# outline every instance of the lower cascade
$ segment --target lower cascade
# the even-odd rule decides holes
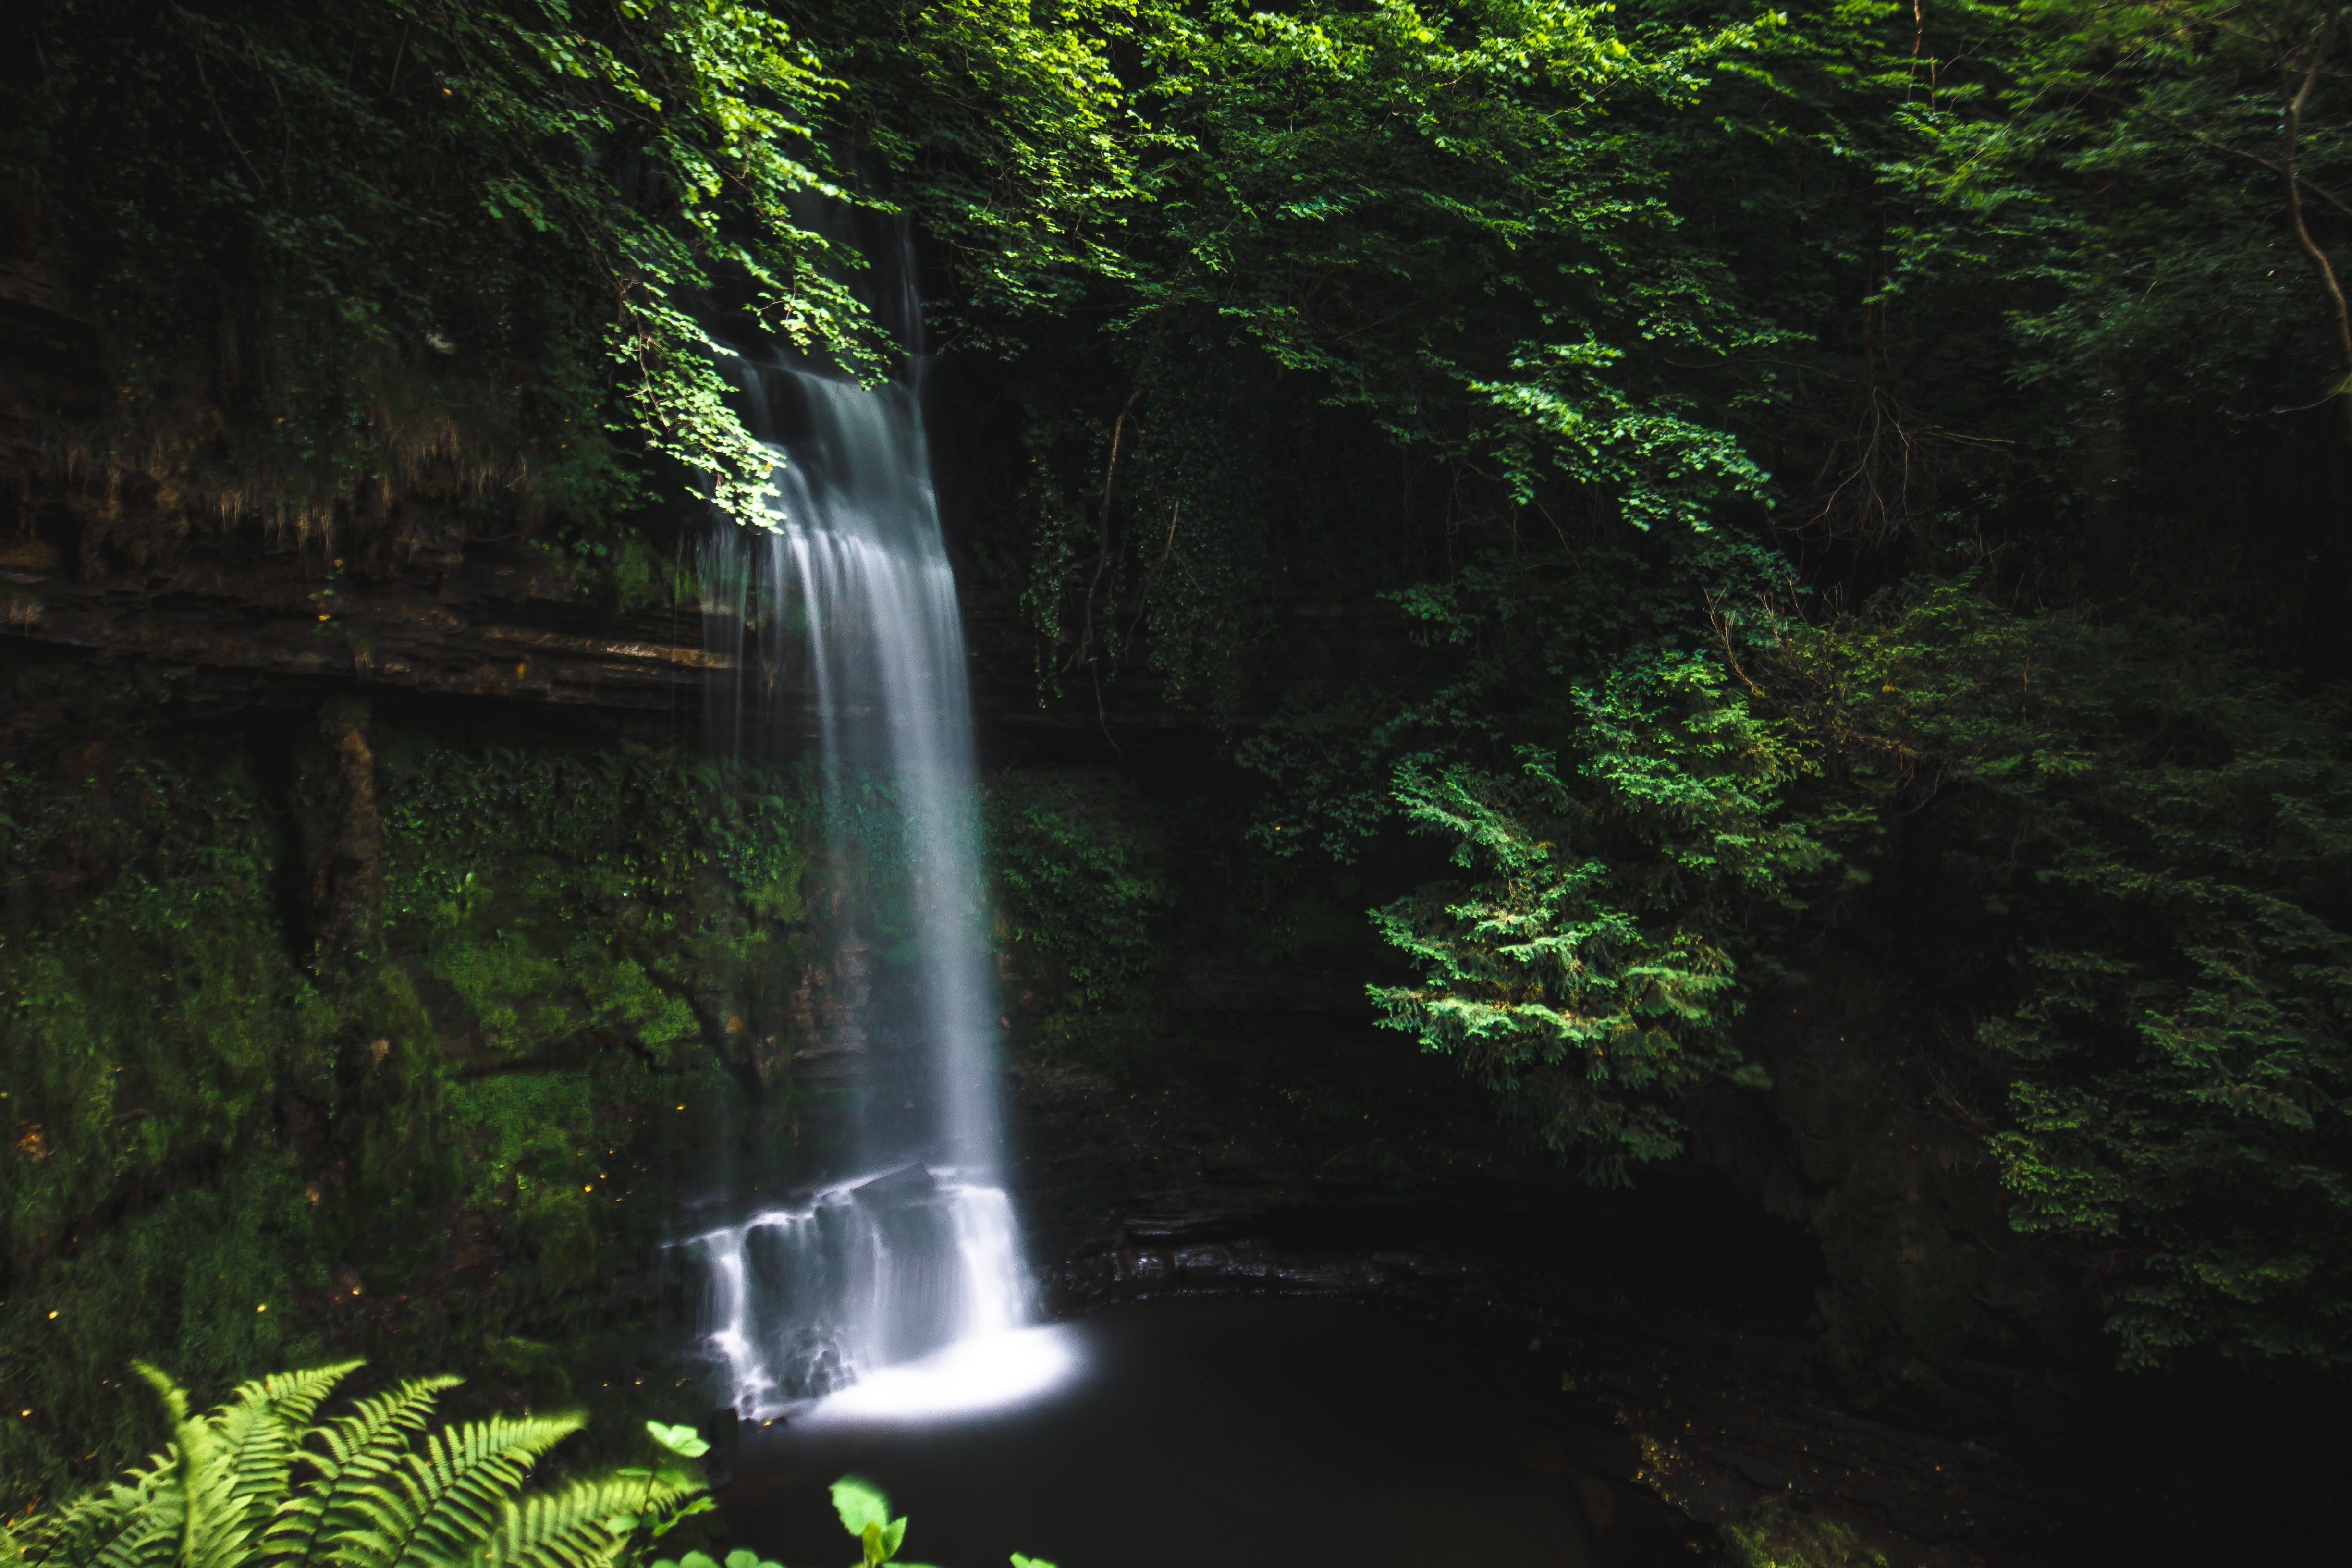
[[[918,1163],[856,1185],[824,1191],[807,1207],[768,1210],[699,1239],[711,1262],[711,1348],[724,1360],[738,1412],[761,1419],[862,1383],[882,1370],[919,1363],[957,1345],[997,1342],[1027,1320],[1029,1287],[1009,1199],[1001,1188],[933,1174]],[[959,1376],[921,1404],[962,1405],[974,1397],[969,1376]]]
[[[732,359],[751,427],[776,455],[773,526],[762,531],[720,523],[704,547],[705,613],[714,659],[712,731],[721,748],[814,758],[823,770],[832,854],[874,866],[902,913],[890,938],[906,976],[893,1007],[859,990],[850,1023],[864,1061],[858,1149],[883,1173],[822,1186],[801,1206],[767,1209],[692,1240],[705,1264],[704,1351],[727,1376],[727,1403],[759,1420],[848,1392],[911,1412],[1009,1397],[1041,1367],[1036,1335],[1022,1338],[1032,1291],[1009,1197],[986,1178],[999,1153],[992,1008],[982,947],[975,783],[964,646],[951,567],[942,542],[915,374],[871,386],[771,352]],[[867,933],[840,929],[836,973],[867,973]],[[867,841],[877,798],[892,821],[893,853],[877,857]],[[894,311],[910,338],[918,311],[903,291]],[[946,1161],[940,1174],[909,1159],[919,1154]]]

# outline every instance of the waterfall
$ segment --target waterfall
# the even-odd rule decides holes
[[[815,742],[834,865],[855,864],[901,918],[889,943],[901,978],[887,1008],[875,993],[877,931],[841,931],[829,994],[842,998],[826,1071],[856,1086],[866,1103],[859,1156],[866,1173],[691,1241],[706,1263],[705,1344],[743,1415],[765,1417],[961,1347],[964,1365],[1016,1339],[1028,1313],[1029,1281],[1009,1200],[988,1178],[999,1152],[991,1005],[982,952],[972,739],[959,604],[935,502],[919,395],[919,356],[898,380],[872,387],[781,353],[750,348],[731,363],[751,429],[777,453],[775,526],[766,531],[717,524],[701,557],[708,632],[729,676],[713,683],[713,743],[734,753],[782,757]],[[896,275],[903,287],[876,312],[911,342],[915,313],[902,231]],[[875,849],[877,816],[893,851]]]

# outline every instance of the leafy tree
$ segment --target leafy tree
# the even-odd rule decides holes
[[[1272,15],[1222,4],[1165,16],[1134,38],[1133,109],[1153,133],[1133,139],[1139,203],[1126,216],[1119,274],[1098,293],[1119,384],[1099,427],[1076,443],[1040,441],[1026,601],[1065,675],[1114,667],[1132,640],[1171,694],[1227,711],[1244,674],[1276,533],[1321,543],[1317,526],[1278,523],[1268,506],[1285,468],[1433,468],[1449,495],[1444,532],[1548,533],[1601,517],[1633,528],[1709,529],[1729,506],[1760,499],[1765,476],[1744,451],[1675,387],[1668,360],[1773,342],[1775,331],[1723,307],[1721,268],[1686,239],[1662,194],[1667,175],[1635,124],[1687,107],[1704,65],[1753,36],[1741,26],[1633,38],[1599,9],[1524,0],[1436,5],[1309,5]],[[1332,558],[1364,550],[1360,525]]]
[[[1139,162],[1167,133],[1146,121],[1114,58],[1168,27],[1173,11],[1163,4],[1074,0],[1043,8],[1019,0],[959,0],[919,5],[905,0],[853,0],[846,4],[783,5],[799,36],[821,52],[839,83],[826,120],[859,142],[891,175],[893,198],[920,217],[927,236],[954,265],[955,291],[928,307],[957,348],[1018,353],[1024,339],[1068,310],[1087,307],[1094,287],[1131,277],[1129,227],[1148,201]]]
[[[2020,309],[2021,380],[2080,377],[2120,403],[2147,398],[2249,421],[2335,402],[2352,419],[2352,323],[2345,304],[2341,220],[2352,214],[2339,190],[2352,154],[2342,115],[2342,8],[2328,4],[2178,0],[2123,5],[2042,0],[2029,5],[1962,6],[1974,59],[1948,82],[1932,82],[1909,118],[1924,145],[1888,174],[1931,202],[1900,237],[1907,269],[1958,266],[2001,278]],[[2162,353],[2170,374],[2138,381],[2152,351]]]

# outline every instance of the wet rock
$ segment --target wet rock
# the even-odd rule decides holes
[[[853,1200],[868,1205],[899,1205],[927,1197],[936,1190],[936,1181],[925,1166],[919,1162],[885,1174],[851,1190],[849,1195]]]

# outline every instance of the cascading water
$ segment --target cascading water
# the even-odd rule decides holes
[[[724,1367],[736,1409],[761,1417],[871,1381],[885,1369],[952,1362],[932,1394],[942,1405],[972,1402],[976,1357],[983,1384],[1037,1372],[1035,1335],[1022,1335],[1030,1289],[1010,1202],[987,1178],[999,1148],[988,992],[980,942],[973,760],[961,623],[930,479],[916,359],[902,378],[872,388],[781,354],[751,351],[733,362],[751,428],[778,453],[776,525],[766,532],[719,524],[704,550],[705,616],[730,678],[714,688],[713,735],[736,754],[816,742],[835,861],[874,858],[871,843],[850,844],[860,816],[887,816],[897,864],[867,868],[906,916],[894,934],[913,1004],[895,1018],[847,1016],[839,1025],[866,1058],[862,1157],[869,1173],[919,1156],[947,1163],[937,1177],[920,1163],[821,1190],[805,1205],[763,1212],[695,1239],[709,1266],[705,1312],[709,1351]],[[853,1014],[872,1014],[870,933],[844,931],[832,970]],[[911,338],[914,301],[905,289],[877,313]],[[876,1043],[894,1026],[913,1048],[887,1054]]]
[[[808,1206],[761,1211],[740,1225],[697,1238],[711,1260],[710,1348],[724,1363],[735,1409],[759,1418],[861,1384],[887,1369],[931,1366],[946,1352],[948,1374],[913,1391],[908,1408],[947,1407],[986,1400],[971,1375],[978,1369],[996,1387],[1016,1392],[1035,1355],[1016,1334],[1026,1315],[1028,1285],[1010,1204],[1001,1189],[977,1183],[936,1181],[909,1170],[859,1187],[827,1191]],[[975,1367],[954,1353],[976,1349],[997,1365]]]

